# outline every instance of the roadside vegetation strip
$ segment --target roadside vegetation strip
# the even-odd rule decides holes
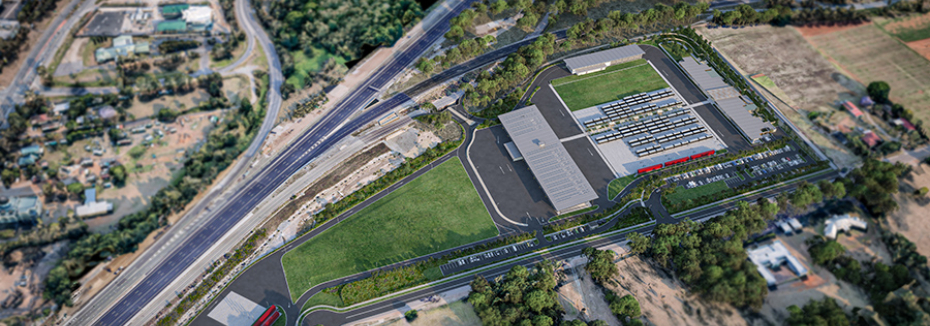
[[[363,302],[351,305],[341,307],[331,306],[323,303],[327,300],[331,300],[322,297],[319,299],[312,299],[317,296],[311,297],[312,302],[308,300],[302,307],[300,316],[298,322],[302,321],[305,316],[313,311],[322,310],[337,312],[343,312],[350,311],[393,299],[422,289],[431,286],[433,287],[474,275],[481,272],[508,264],[532,258],[539,257],[551,252],[584,243],[589,243],[610,236],[626,232],[630,232],[654,225],[656,221],[650,221],[618,230],[598,234],[593,234],[585,238],[577,239],[573,241],[565,243],[542,248],[536,251],[520,256],[514,257],[501,261],[485,265],[434,281],[408,288]],[[317,305],[311,305],[311,303],[320,303]]]
[[[336,307],[342,307],[377,298],[392,293],[444,278],[444,276],[439,267],[454,259],[465,257],[509,245],[527,241],[535,241],[536,232],[501,238],[496,240],[449,253],[438,259],[427,259],[413,264],[384,271],[379,271],[366,278],[322,290],[310,298],[310,300]],[[312,305],[308,302],[305,306]]]
[[[638,225],[644,224],[655,220],[651,213],[646,207],[638,206],[634,207],[630,210],[630,214],[621,217],[618,221],[609,231],[621,230]]]
[[[718,206],[734,202],[750,196],[770,190],[779,187],[789,185],[811,178],[823,175],[834,171],[836,171],[825,166],[808,173],[800,175],[795,178],[773,184],[749,191],[745,191],[736,196],[717,201],[674,213],[669,212],[673,218],[677,218],[709,208],[712,206]]]
[[[225,262],[221,265],[217,266],[218,261],[211,266],[207,273],[208,275],[202,279],[196,287],[179,301],[175,306],[156,322],[156,325],[173,325],[192,307],[205,296],[210,293],[210,290],[218,283],[225,278],[228,273],[239,265],[255,251],[257,240],[265,236],[265,230],[261,229],[254,233],[237,248],[233,252]]]
[[[555,89],[572,112],[615,100],[630,95],[652,91],[669,87],[651,65],[644,64],[609,73],[596,76],[582,80],[574,81],[567,83],[560,83]]]
[[[612,200],[616,198],[621,192],[639,176],[638,174],[631,174],[626,176],[614,179],[609,183],[608,188],[608,199]]]
[[[363,209],[350,218],[311,239],[285,254],[282,261],[291,296],[295,300],[314,285],[409,259],[452,248],[496,236],[498,231],[466,173],[460,160],[456,157],[443,163]]]

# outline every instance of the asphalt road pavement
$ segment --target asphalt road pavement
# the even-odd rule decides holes
[[[203,227],[192,230],[191,235],[178,247],[167,255],[157,267],[147,272],[144,278],[123,295],[118,302],[92,322],[98,325],[125,325],[140,309],[145,306],[193,263],[209,248],[258,204],[288,179],[294,173],[347,136],[403,103],[411,99],[404,94],[399,94],[370,108],[365,109],[366,105],[402,71],[412,64],[425,50],[439,39],[448,28],[448,20],[469,5],[471,1],[463,1],[445,15],[441,22],[433,26],[421,37],[409,47],[394,56],[368,80],[337,105],[315,125],[284,150],[275,160],[253,176],[253,180],[226,202],[224,206],[216,208],[216,212]],[[349,117],[363,109],[359,116],[349,122]],[[280,67],[273,65],[271,71],[280,71]],[[277,91],[273,81],[271,92]],[[259,33],[259,40],[262,41],[263,33]],[[254,23],[251,14],[248,21]],[[238,8],[249,8],[239,4]],[[270,46],[265,49],[274,49]]]

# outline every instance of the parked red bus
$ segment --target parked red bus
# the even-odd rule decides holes
[[[279,318],[280,314],[278,311],[275,311],[274,314],[269,317],[262,325],[263,326],[269,326],[271,325]]]
[[[669,166],[686,162],[691,159],[689,158],[691,157],[684,157],[682,158],[666,162],[664,165],[665,167],[669,167]]]
[[[656,170],[660,169],[664,166],[661,164],[643,168],[637,170],[639,174],[650,172]]]
[[[697,154],[690,156],[691,159],[695,159],[708,156],[715,154],[715,150],[711,150],[709,151]]]
[[[273,305],[267,309],[266,310],[261,316],[258,320],[253,323],[253,326],[261,326],[266,319],[274,313],[278,313],[275,305]]]

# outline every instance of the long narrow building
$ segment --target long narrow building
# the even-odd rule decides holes
[[[501,122],[513,141],[513,146],[507,146],[512,156],[516,159],[521,158],[526,161],[532,173],[558,214],[570,212],[591,206],[591,201],[598,198],[596,193],[568,152],[536,106],[532,105],[499,116]],[[514,148],[517,152],[513,154]]]

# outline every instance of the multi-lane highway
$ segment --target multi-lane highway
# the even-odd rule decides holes
[[[245,185],[222,206],[214,209],[215,214],[199,228],[194,229],[179,246],[163,258],[161,264],[146,272],[144,278],[133,286],[111,307],[100,315],[83,314],[75,317],[83,317],[70,324],[126,325],[140,309],[147,304],[229,230],[295,172],[345,137],[387,112],[410,99],[405,94],[399,94],[365,110],[353,120],[348,119],[361,110],[404,69],[411,65],[425,50],[439,39],[448,28],[448,20],[469,5],[470,0],[460,2],[407,48],[396,54],[364,83],[338,104],[309,130],[295,141],[272,162],[255,174],[250,182]],[[246,1],[239,0],[239,8],[246,8]],[[258,33],[260,42],[268,41],[261,38],[262,33]],[[273,49],[269,41],[265,50]],[[272,70],[280,70],[280,66],[272,66]],[[254,23],[254,19],[248,19],[248,23]]]

